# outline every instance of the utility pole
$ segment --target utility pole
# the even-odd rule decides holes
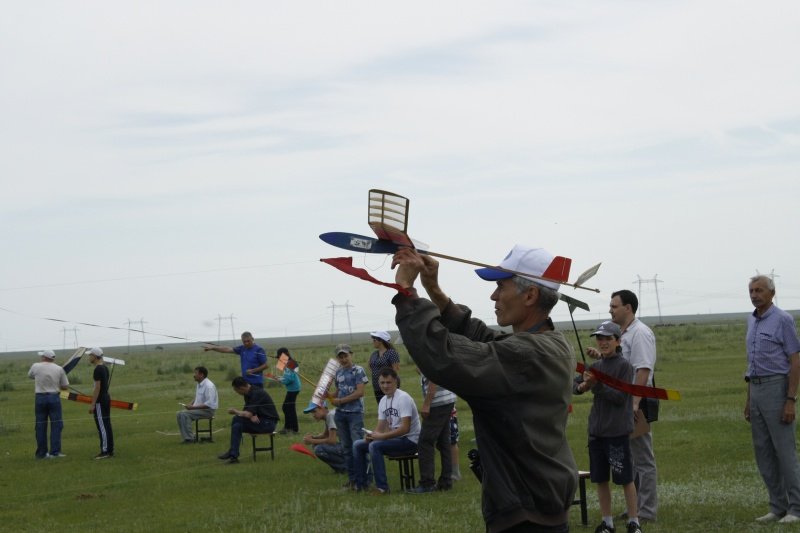
[[[128,318],[127,323],[128,336],[127,337],[127,349],[126,354],[130,354],[130,344],[131,324],[133,323],[130,318]]]
[[[71,330],[74,334],[75,348],[79,347],[78,346],[78,341],[77,334],[78,328],[74,326],[70,329],[65,327],[61,329],[63,329],[63,349],[66,350],[66,344],[67,332]]]
[[[235,331],[234,321],[235,317],[234,314],[227,316],[223,316],[219,314],[216,320],[218,321],[218,343],[222,342],[221,341],[221,324],[223,320],[229,320],[232,334],[232,338],[234,341],[237,337]]]
[[[234,340],[237,338],[236,335],[234,325],[234,318],[235,318],[233,314],[232,314],[227,318],[229,318],[231,327],[232,336],[232,340],[236,341]]]
[[[350,308],[355,306],[350,305],[349,300],[343,305],[338,305],[331,301],[331,306],[327,307],[331,310],[332,315],[331,336],[331,341],[333,341],[335,328],[334,329],[335,321],[335,312],[337,308],[345,308],[347,317],[349,337],[352,342],[352,330],[349,311],[349,307]]]
[[[140,318],[140,321],[139,321],[141,329],[141,334],[142,332],[144,350],[146,351],[147,348],[145,336],[145,331],[144,324],[147,323],[143,318]]]
[[[659,295],[658,290],[658,283],[663,283],[662,280],[657,279],[657,275],[656,273],[652,279],[642,279],[637,273],[637,280],[632,283],[638,284],[638,289],[639,309],[641,312],[642,306],[641,291],[642,283],[646,284],[653,283],[655,288],[655,292],[657,303],[659,322],[661,324],[663,324],[662,316],[661,312]]]

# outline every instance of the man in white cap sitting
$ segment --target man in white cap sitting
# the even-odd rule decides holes
[[[424,375],[467,401],[471,407],[482,470],[482,510],[488,531],[533,531],[568,532],[568,512],[577,484],[577,468],[565,434],[575,362],[573,349],[560,332],[555,331],[548,314],[558,301],[559,282],[539,279],[554,264],[553,255],[543,249],[516,245],[497,268],[478,269],[477,273],[482,279],[497,282],[492,295],[498,325],[513,328],[511,333],[498,332],[472,316],[470,309],[452,302],[438,284],[438,261],[411,248],[402,248],[395,254],[392,266],[397,267],[396,282],[409,293],[395,295],[396,321],[409,353]],[[418,275],[431,300],[417,297],[414,283]]]
[[[60,390],[67,390],[69,383],[65,372],[62,367],[54,363],[56,356],[52,350],[44,350],[37,353],[41,357],[41,361],[33,364],[28,372],[28,376],[35,381],[35,395],[36,435],[37,447],[35,455],[37,459],[65,457],[61,452],[61,436],[63,428],[62,409],[60,398]],[[50,423],[50,448],[48,454],[48,419]]]

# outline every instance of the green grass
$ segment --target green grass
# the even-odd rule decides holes
[[[483,531],[479,485],[469,469],[466,455],[474,435],[470,410],[463,400],[458,402],[461,433],[461,469],[463,478],[451,492],[419,496],[401,494],[395,464],[387,464],[392,495],[383,498],[339,491],[344,480],[319,461],[288,450],[294,438],[277,436],[275,462],[262,454],[256,463],[251,462],[248,440],[243,445],[240,465],[221,465],[215,455],[228,448],[229,418],[222,409],[240,405],[241,399],[230,389],[230,378],[238,373],[238,359],[232,355],[171,351],[125,355],[109,352],[109,356],[126,358],[127,365],[114,370],[111,391],[114,398],[139,402],[138,412],[112,411],[117,456],[112,460],[92,461],[99,448],[95,427],[86,405],[64,401],[63,451],[68,457],[56,460],[34,460],[33,384],[26,377],[28,367],[36,358],[0,362],[0,523],[0,531],[318,531],[427,531],[440,532]],[[743,419],[744,325],[728,324],[656,328],[659,354],[657,384],[682,391],[682,402],[662,402],[661,420],[654,425],[654,439],[659,472],[660,522],[646,526],[646,531],[760,531],[751,520],[767,511],[766,493],[754,463],[748,426]],[[193,399],[192,367],[205,364],[220,391],[221,411],[215,422],[215,443],[180,446],[175,417],[177,402]],[[586,424],[592,395],[576,397],[568,428],[569,441],[580,468],[587,469]],[[329,348],[290,346],[303,374],[315,381],[330,353]],[[402,352],[402,376],[405,388],[419,401],[420,393],[410,356]],[[588,486],[590,529],[599,521],[597,499],[592,485]],[[83,360],[71,375],[82,383],[91,383],[91,367]],[[300,413],[301,433],[320,430],[320,424]],[[370,345],[354,345],[357,364],[365,365]],[[370,394],[366,398],[368,426],[373,424],[377,408]],[[305,384],[298,400],[300,409],[309,401],[312,388]],[[285,391],[278,385],[267,388],[279,406]],[[573,530],[582,531],[577,506],[570,513]],[[615,510],[623,510],[621,489],[613,489]]]

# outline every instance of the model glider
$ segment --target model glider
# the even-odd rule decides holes
[[[497,266],[430,251],[426,246],[411,238],[407,233],[409,204],[409,199],[388,191],[373,189],[369,191],[368,206],[368,224],[378,238],[343,232],[331,232],[320,234],[320,240],[339,248],[364,253],[393,254],[401,247],[412,247],[423,253],[431,256],[481,267],[498,269]],[[572,260],[558,255],[540,277],[505,269],[499,269],[529,278],[546,280],[599,293],[599,289],[590,288],[583,285],[599,268],[599,264],[583,273],[579,278],[579,282],[569,284],[568,279]],[[350,275],[403,292],[403,289],[392,283],[384,283],[374,278],[364,270],[353,266],[351,258],[329,258],[320,260]],[[576,299],[560,295],[569,305],[589,310],[588,305]]]
[[[294,443],[289,446],[290,449],[294,451],[311,457],[315,459],[317,458],[312,451],[311,451],[303,445],[298,443]]]
[[[62,368],[63,368],[67,375],[78,363],[86,350],[87,349],[83,347],[79,347],[70,357],[64,364]]]
[[[681,396],[680,392],[676,390],[638,385],[623,381],[595,369],[588,370],[601,382],[613,388],[630,394],[634,396],[660,399],[661,400],[681,400]],[[578,362],[576,366],[576,372],[583,374],[587,368],[583,363]]]
[[[286,368],[289,368],[291,370],[295,370],[298,368],[298,364],[296,360],[295,360],[286,354],[284,353],[277,357],[278,361],[276,364],[276,368],[282,371]]]
[[[92,403],[92,396],[83,394],[78,392],[72,392],[62,391],[60,395],[61,398],[67,400],[90,404]],[[138,403],[111,399],[110,404],[111,407],[125,410],[136,410],[138,407]]]
[[[92,404],[92,397],[74,389],[73,392],[62,391],[60,395],[62,399]],[[64,364],[63,368],[66,374],[73,370],[87,350],[85,347],[79,347]],[[137,410],[138,404],[134,402],[130,402],[112,399],[110,405],[114,408],[129,410]],[[103,361],[112,364],[112,370],[110,376],[113,376],[113,369],[115,365],[125,366],[124,360],[104,356]]]

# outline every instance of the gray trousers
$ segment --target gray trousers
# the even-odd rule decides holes
[[[787,424],[782,423],[781,419],[786,400],[787,380],[782,378],[757,384],[750,382],[750,415],[751,431],[755,457],[758,468],[768,491],[770,511],[779,516],[788,513],[800,517],[800,466],[797,459],[795,434],[797,421]]]
[[[658,504],[657,489],[657,470],[653,446],[652,433],[648,432],[630,441],[630,446],[634,469],[634,479],[638,496],[638,517],[656,521]]]
[[[215,410],[211,409],[192,409],[190,410],[184,410],[177,412],[177,421],[180,431],[183,440],[194,440],[195,437],[193,433],[192,422],[197,419],[206,419],[214,417]]]
[[[439,482],[442,486],[452,487],[452,456],[450,440],[450,418],[454,404],[450,403],[442,406],[431,407],[429,415],[423,419],[418,442],[418,448],[420,472],[420,486],[430,487],[436,484],[435,473],[435,447],[440,452],[442,467]]]

